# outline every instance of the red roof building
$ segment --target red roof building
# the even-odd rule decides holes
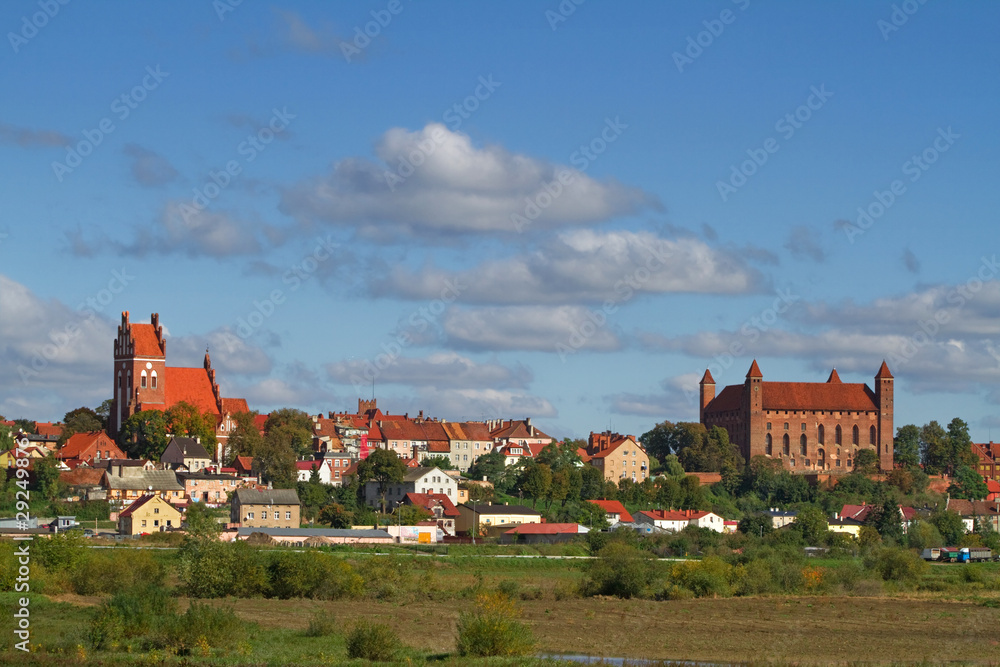
[[[632,516],[620,501],[614,500],[596,499],[592,499],[587,501],[598,506],[605,510],[609,522],[613,525],[618,522],[627,523],[631,523],[634,521]]]
[[[91,464],[97,461],[112,459],[124,459],[128,457],[104,431],[95,431],[84,433],[77,433],[71,436],[56,454],[56,458],[64,460],[74,460]]]
[[[742,385],[729,385],[716,395],[714,378],[707,369],[700,383],[700,422],[708,428],[719,426],[727,430],[731,442],[738,445],[745,460],[758,455],[777,459],[792,472],[851,472],[857,452],[863,449],[874,450],[884,471],[893,467],[893,405],[894,379],[884,360],[875,377],[874,390],[864,383],[844,383],[834,368],[826,382],[766,382],[755,359]]]
[[[132,323],[126,310],[122,315],[114,346],[114,378],[109,430],[117,434],[126,419],[136,412],[144,410],[166,410],[181,402],[186,402],[215,419],[220,452],[223,448],[230,432],[237,427],[232,415],[249,411],[245,399],[223,398],[207,350],[201,368],[166,367],[166,340],[156,312],[151,315],[151,323]]]

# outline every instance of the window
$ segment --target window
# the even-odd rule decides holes
[[[874,425],[869,428],[869,444],[874,445],[876,444],[877,432]]]
[[[825,431],[824,427],[821,423],[818,427],[818,440],[819,444],[825,444]]]
[[[802,456],[807,456],[807,436],[803,433],[800,438],[800,452]]]
[[[267,518],[267,513],[266,511],[262,511],[261,514],[261,518],[262,520],[266,520]]]
[[[141,388],[146,388],[147,384],[147,375],[145,370],[144,369],[141,373],[140,384]]]
[[[852,431],[852,444],[857,445],[859,444],[859,429],[857,425],[854,425]]]
[[[156,371],[152,371],[151,376],[151,388],[154,388],[153,389],[157,388],[157,376]]]
[[[785,422],[787,423],[784,423],[784,430],[789,430],[789,423]]]
[[[154,524],[153,522],[154,527],[159,527],[159,520],[154,520]]]
[[[765,439],[765,452],[768,456],[772,455],[772,437],[770,433],[767,433]]]
[[[805,431],[806,429],[806,423],[801,423],[801,431]]]
[[[835,430],[835,441],[837,445],[842,444],[842,428],[838,423]]]
[[[790,443],[788,434],[786,433],[783,437],[783,456],[790,456]]]
[[[154,510],[154,514],[159,514],[159,507],[155,507]]]
[[[769,432],[772,428],[772,426],[771,422],[767,422],[766,427],[766,428]]]
[[[254,512],[248,512],[247,517],[248,520],[253,520],[254,518]]]
[[[285,514],[285,518],[286,520],[290,520],[291,518],[291,511],[286,511]]]
[[[144,518],[142,521],[142,527],[145,528],[146,526],[146,521]]]

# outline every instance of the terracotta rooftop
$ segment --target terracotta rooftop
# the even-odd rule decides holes
[[[404,501],[416,506],[430,510],[434,507],[440,505],[443,509],[443,516],[450,517],[459,517],[459,512],[451,500],[447,495],[443,494],[407,493],[404,497]]]
[[[511,535],[524,534],[564,534],[569,533],[576,534],[581,532],[579,524],[573,523],[530,523],[526,524],[522,524],[505,532],[505,534]]]
[[[130,323],[130,330],[136,356],[151,357],[165,357],[165,341],[160,340],[157,335],[157,330],[152,324],[134,323]]]
[[[633,518],[621,502],[616,500],[598,500],[592,499],[588,501],[602,508],[609,514],[618,514],[620,522],[633,523]]]
[[[219,412],[208,371],[204,368],[186,368],[166,367],[165,394],[165,409],[183,401],[195,406],[200,413],[209,413],[218,417]]]

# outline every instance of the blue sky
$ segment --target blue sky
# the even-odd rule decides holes
[[[991,438],[1000,398],[1000,284],[996,262],[998,51],[993,32],[1000,10],[994,3],[622,3],[304,3],[231,5],[224,0],[180,6],[15,2],[0,5],[0,88],[0,180],[5,195],[0,234],[0,415],[52,420],[78,405],[95,406],[110,395],[112,340],[122,310],[141,322],[157,311],[169,332],[168,364],[196,366],[208,346],[226,396],[245,396],[256,410],[293,406],[312,412],[353,409],[372,384],[382,409],[460,419],[531,417],[552,435],[578,437],[607,428],[640,435],[658,421],[697,419],[696,382],[707,366],[720,386],[741,382],[755,356],[767,380],[823,381],[834,366],[845,381],[870,382],[884,357],[897,378],[896,424],[963,417],[977,442]]]

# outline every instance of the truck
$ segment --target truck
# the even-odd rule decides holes
[[[982,547],[967,547],[963,548],[951,547],[933,547],[924,549],[921,555],[923,559],[928,561],[960,563],[975,562],[982,562],[996,559],[990,549]]]

